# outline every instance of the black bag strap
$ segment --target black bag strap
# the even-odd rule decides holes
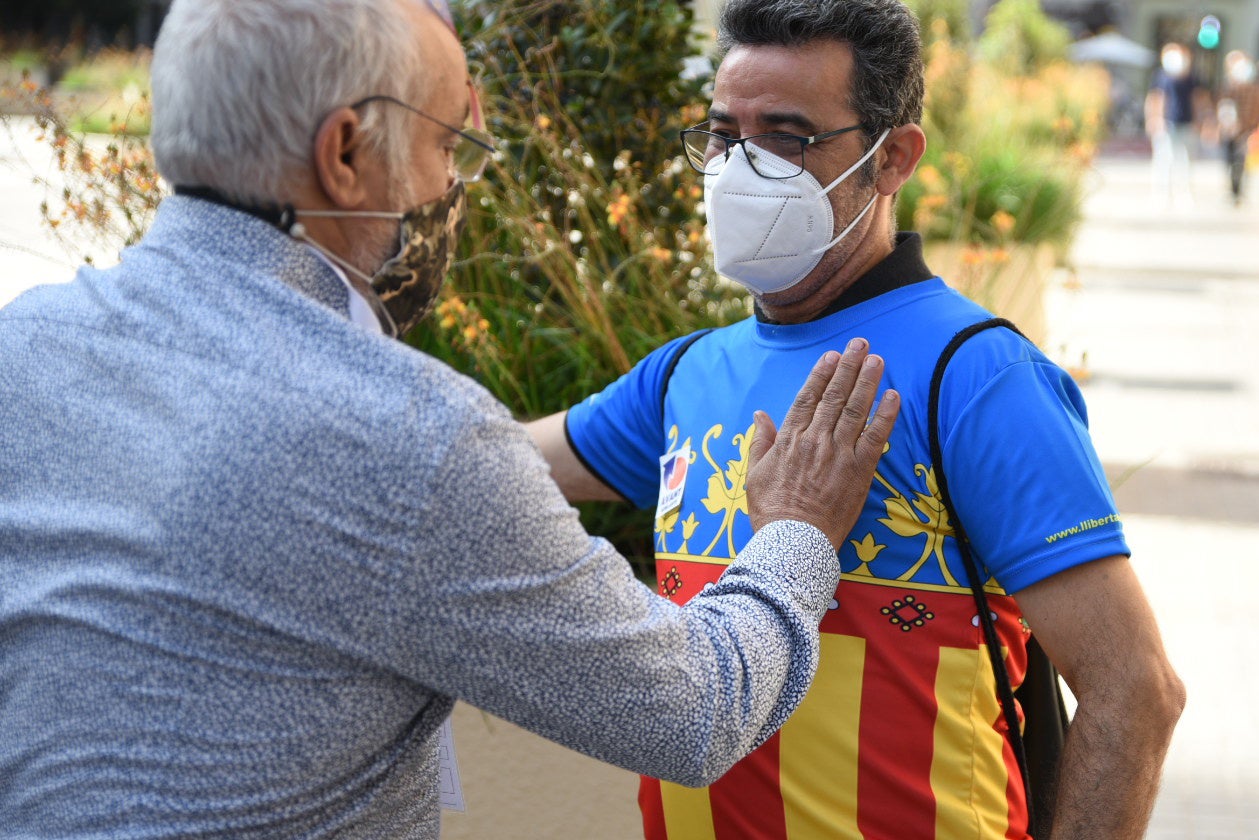
[[[1036,837],[1036,823],[1027,754],[1019,723],[1012,684],[1001,653],[1001,647],[993,618],[984,589],[984,582],[970,548],[970,543],[951,500],[943,467],[943,458],[939,432],[939,400],[944,371],[956,351],[972,336],[989,329],[1003,327],[1023,336],[1014,324],[1004,318],[993,318],[966,327],[953,336],[940,355],[933,373],[929,389],[928,422],[930,454],[941,499],[949,514],[956,542],[968,577],[986,643],[1013,749],[1023,781],[1029,820],[1029,834]]]
[[[660,391],[660,418],[662,429],[664,424],[665,416],[665,399],[672,376],[683,355],[687,352],[696,341],[713,331],[712,327],[699,330],[691,334],[681,342],[670,360],[663,376]]]

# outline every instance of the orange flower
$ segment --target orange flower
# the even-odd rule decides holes
[[[628,215],[630,210],[631,200],[627,194],[621,192],[611,203],[608,207],[607,216],[609,224],[615,226],[620,225]]]
[[[1079,384],[1086,384],[1092,377],[1092,372],[1089,364],[1087,352],[1081,354],[1078,364],[1071,365],[1067,365],[1066,369],[1069,375]]]
[[[993,215],[990,220],[993,226],[1002,237],[1008,236],[1014,228],[1016,223],[1015,217],[1009,213],[1003,210],[998,210]]]
[[[919,178],[925,188],[930,192],[934,193],[942,191],[945,185],[942,175],[937,168],[931,165],[925,165],[918,169]]]
[[[1096,152],[1096,145],[1091,143],[1079,142],[1071,145],[1068,149],[1068,154],[1077,161],[1083,164],[1087,164],[1091,162]]]

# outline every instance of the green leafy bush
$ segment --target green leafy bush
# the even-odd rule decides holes
[[[970,11],[971,3],[966,0],[905,0],[906,5],[915,13],[919,20],[925,47],[942,38],[950,39],[958,43],[967,44],[972,38]]]
[[[898,224],[905,229],[916,229],[927,239],[995,246],[1048,243],[1063,251],[1069,244],[1081,217],[1082,186],[1077,172],[1061,169],[1061,162],[1051,150],[995,133],[976,137],[961,150],[951,150],[938,145],[928,147],[917,176],[904,186],[898,206]]]
[[[999,0],[987,15],[985,31],[978,41],[979,52],[985,60],[1011,75],[1033,75],[1055,61],[1064,60],[1071,38],[1068,30],[1045,14],[1039,0]]]
[[[535,417],[561,410],[605,386],[669,337],[747,316],[746,295],[712,275],[701,211],[702,181],[683,161],[677,131],[703,119],[701,80],[683,79],[684,60],[694,53],[691,9],[684,3],[564,2],[557,0],[468,0],[455,6],[473,63],[479,65],[489,128],[501,140],[500,151],[485,180],[470,191],[471,213],[460,256],[435,318],[408,337],[417,346],[481,381],[520,417]],[[624,553],[646,559],[652,555],[652,514],[617,506],[583,506],[586,526],[613,539]]]
[[[926,18],[923,33],[927,92],[924,121],[929,144],[916,176],[902,190],[897,209],[899,226],[920,231],[926,239],[995,248],[1047,244],[1065,254],[1079,224],[1084,170],[1095,152],[1103,126],[1108,80],[1095,68],[1076,68],[1065,63],[1066,30],[1045,16],[1037,0],[1001,0],[990,12],[987,28],[973,51],[966,35],[954,36],[948,22],[959,12],[948,0],[916,0]]]
[[[747,311],[744,296],[713,280],[704,266],[708,250],[699,211],[703,184],[682,160],[677,131],[702,118],[700,81],[682,79],[683,60],[693,53],[690,8],[677,2],[649,3],[469,0],[457,6],[472,60],[481,66],[488,125],[501,141],[498,161],[471,194],[472,214],[460,261],[447,292],[452,303],[435,329],[421,329],[412,338],[417,345],[481,379],[520,416],[536,416],[564,408],[615,378],[664,339],[690,329],[737,318]]]

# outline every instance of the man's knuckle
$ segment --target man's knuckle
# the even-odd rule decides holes
[[[844,418],[855,421],[864,421],[866,417],[866,413],[860,406],[850,402],[846,404],[841,412]]]

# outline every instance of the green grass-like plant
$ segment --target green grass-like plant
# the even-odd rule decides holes
[[[677,2],[559,2],[555,0],[467,0],[455,6],[475,66],[480,68],[489,127],[501,141],[500,151],[485,180],[470,191],[470,220],[458,260],[434,319],[408,337],[418,347],[478,379],[523,419],[564,409],[607,385],[670,337],[744,318],[749,312],[746,295],[711,272],[701,209],[702,179],[684,163],[676,132],[703,119],[702,81],[682,78],[684,59],[695,52],[690,8]],[[644,577],[651,575],[652,513],[631,510],[628,505],[583,505],[586,527],[610,537]]]

